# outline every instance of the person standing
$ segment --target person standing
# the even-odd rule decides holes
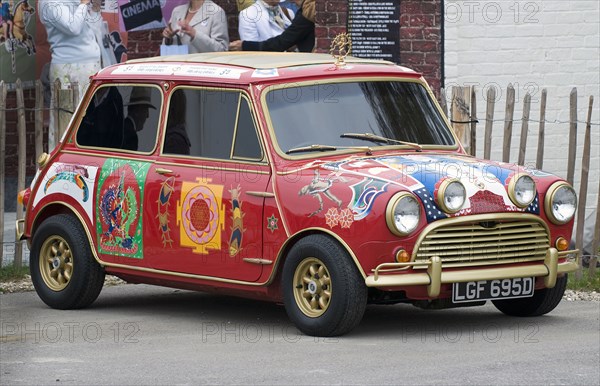
[[[138,132],[144,129],[144,126],[149,116],[149,110],[157,108],[151,103],[151,92],[149,87],[134,87],[130,96],[129,102],[127,104],[128,114],[124,120],[124,142],[122,148],[134,151],[140,150],[138,147]]]
[[[228,48],[232,51],[285,51],[295,46],[301,52],[313,52],[315,41],[315,0],[295,0],[300,3],[300,7],[291,24],[284,32],[279,35],[263,41],[239,40],[232,42]]]
[[[174,8],[168,26],[163,30],[164,44],[168,44],[177,34],[182,44],[188,45],[189,53],[211,52],[220,51],[226,51],[229,44],[229,39],[227,21],[226,15],[223,9],[210,0],[190,0],[188,4],[181,5]]]
[[[82,97],[89,83],[89,77],[101,69],[101,53],[99,44],[96,39],[96,30],[100,28],[100,24],[102,20],[100,12],[100,0],[40,0],[38,4],[40,19],[46,30],[51,53],[51,61],[49,73],[50,84],[53,84],[56,79],[60,80],[62,89],[70,88],[77,82],[80,99]],[[53,149],[59,139],[55,138],[55,129],[54,114],[50,114],[49,140],[48,138],[49,150]],[[50,87],[54,95],[54,87]],[[56,100],[53,95],[52,101]]]
[[[263,41],[281,34],[284,30],[290,26],[294,17],[294,13],[287,8],[280,6],[280,0],[257,0],[254,4],[240,12],[239,17],[239,34],[241,40],[252,41]]]

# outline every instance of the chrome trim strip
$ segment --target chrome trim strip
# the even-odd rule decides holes
[[[244,193],[248,194],[246,195],[252,196],[264,198],[274,198],[275,196],[276,195],[270,192],[249,191],[248,191]]]
[[[243,261],[248,263],[262,265],[270,265],[274,262],[271,260],[264,259],[258,258],[244,258]]]
[[[260,170],[256,170],[240,168],[225,167],[215,166],[196,164],[191,164],[176,162],[170,162],[161,160],[153,162],[157,165],[170,166],[187,167],[191,168],[200,169],[221,171],[244,172],[242,173],[256,174],[269,175],[270,172]],[[234,161],[230,160],[213,160],[197,158],[189,159],[196,162],[201,161],[209,161],[229,163],[232,164]],[[254,165],[267,166],[263,163],[252,163],[238,162],[236,160],[234,164],[243,165]]]

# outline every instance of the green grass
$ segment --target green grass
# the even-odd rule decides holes
[[[20,268],[17,268],[11,265],[4,267],[0,268],[0,282],[4,282],[23,279],[25,275],[29,275],[29,267],[25,266]]]
[[[594,276],[589,276],[589,269],[584,267],[583,271],[583,275],[581,279],[575,279],[575,273],[569,274],[567,289],[579,291],[585,291],[589,292],[593,291],[600,292],[600,269],[596,269],[596,272]]]

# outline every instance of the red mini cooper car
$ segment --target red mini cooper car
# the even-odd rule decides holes
[[[577,268],[568,249],[576,205],[574,189],[560,177],[510,164],[480,160],[465,153],[421,75],[392,63],[351,58],[342,61],[325,54],[265,53],[214,53],[135,60],[109,67],[97,73],[57,148],[39,158],[39,169],[31,187],[19,194],[26,207],[26,220],[17,224],[18,237],[29,241],[31,274],[38,295],[49,306],[61,309],[88,307],[100,293],[106,273],[133,282],[226,293],[284,303],[289,318],[305,334],[331,336],[347,333],[361,321],[367,303],[407,302],[422,307],[478,306],[489,300],[506,315],[533,316],[550,312],[561,300],[569,273]]]

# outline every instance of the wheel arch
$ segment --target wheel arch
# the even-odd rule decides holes
[[[329,230],[322,228],[314,227],[316,228],[306,228],[294,234],[287,239],[280,248],[276,258],[275,265],[267,284],[271,284],[281,279],[281,275],[284,263],[287,256],[294,245],[302,239],[310,235],[323,235],[331,238],[341,245],[341,246],[350,256],[356,267],[364,280],[367,277],[354,252],[350,247],[340,236]]]
[[[41,224],[47,219],[53,216],[62,214],[69,215],[77,219],[85,231],[90,246],[92,250],[92,254],[98,263],[102,264],[95,252],[95,245],[93,241],[89,227],[85,221],[73,206],[67,203],[61,202],[52,202],[39,210],[35,216],[30,229],[30,236],[27,243],[30,243],[35,233]]]

